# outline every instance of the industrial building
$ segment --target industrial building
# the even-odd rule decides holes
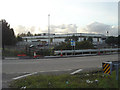
[[[89,37],[92,37],[93,43],[95,45],[104,43],[105,41],[106,36],[102,34],[98,34],[84,33],[77,33],[63,34],[52,34],[48,35],[47,33],[44,33],[39,36],[26,36],[22,37],[23,41],[24,42],[20,42],[18,43],[22,45],[25,44],[40,45],[45,44],[43,45],[47,45],[49,43],[51,45],[58,45],[62,42],[65,42],[65,38],[68,37],[72,37],[73,35],[78,37],[78,42],[83,41],[86,37],[86,41]]]

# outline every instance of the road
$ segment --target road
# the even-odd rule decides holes
[[[87,69],[96,68],[101,68],[103,60],[104,61],[117,61],[118,59],[118,55],[116,54],[112,55],[105,55],[93,56],[79,57],[63,58],[57,58],[41,59],[33,59],[27,60],[29,59],[19,60],[3,60],[2,65],[3,80],[3,84],[8,81],[15,77],[19,76],[23,74],[27,73],[40,72],[38,73],[47,72],[54,72],[67,71],[71,71],[72,73],[72,70],[83,69],[83,70]]]
[[[59,58],[43,59],[37,59],[27,60],[29,59],[25,60],[3,60],[3,68],[2,66],[3,73],[21,73],[25,72],[30,73],[35,72],[46,71],[44,72],[55,70],[60,70],[58,71],[73,69],[77,69],[82,68],[80,69],[90,68],[101,67],[102,62],[105,61],[117,61],[118,59],[118,55],[105,55],[101,56],[94,56],[80,57],[64,58]]]

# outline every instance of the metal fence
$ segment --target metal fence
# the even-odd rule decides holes
[[[118,53],[118,52],[120,49],[120,48],[107,48],[105,49],[90,49],[76,50],[62,50],[54,51],[55,55],[58,55],[62,53],[64,55],[72,55],[85,54],[103,54],[114,53]]]

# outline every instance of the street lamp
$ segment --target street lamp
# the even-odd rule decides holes
[[[31,50],[33,46],[34,48],[34,45],[30,45],[29,48],[29,55],[31,59]]]
[[[107,34],[107,39],[109,35],[109,31],[106,29],[110,28],[110,26],[109,26],[105,28],[105,30]],[[112,29],[113,27],[114,26],[111,27]]]
[[[50,14],[48,14],[48,47],[49,49],[50,41]]]

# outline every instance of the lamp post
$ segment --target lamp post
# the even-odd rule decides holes
[[[48,14],[48,47],[49,49],[50,41],[50,14]]]
[[[107,39],[109,35],[109,31],[107,29],[110,27],[106,27],[105,30],[107,34]]]
[[[107,30],[107,36],[108,38],[109,33]]]

